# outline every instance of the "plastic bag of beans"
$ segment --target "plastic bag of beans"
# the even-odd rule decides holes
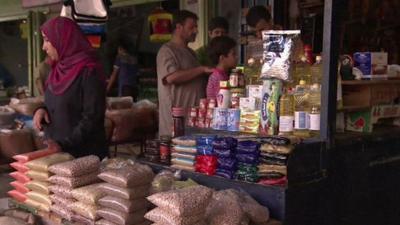
[[[96,171],[98,171],[100,166],[100,160],[98,156],[92,155],[91,155],[79,158],[69,161],[61,163],[55,164],[49,167],[49,171],[57,175],[59,175],[69,177],[73,177],[80,176]]]
[[[73,212],[72,211],[67,209],[64,205],[53,204],[52,206],[51,204],[50,210],[61,217],[69,221],[72,221]]]
[[[47,182],[50,176],[50,173],[48,172],[43,172],[32,170],[28,170],[30,171],[26,172],[26,175],[33,180],[45,182]]]
[[[55,184],[63,186],[70,188],[75,188],[95,183],[99,181],[98,176],[97,178],[98,172],[93,172],[93,173],[85,175],[78,177],[67,177],[56,175],[54,175],[49,178],[49,182]]]
[[[12,162],[14,163],[10,163],[10,166],[15,169],[19,172],[20,172],[24,173],[28,171],[29,169],[30,168],[26,167],[24,163],[16,162]]]
[[[54,194],[52,195],[49,196],[49,197],[53,204],[59,205],[64,207],[65,208],[70,211],[72,211],[71,207],[70,207],[75,201],[75,199],[70,198],[66,198],[62,196]]]
[[[108,196],[107,196],[98,200],[98,205],[103,206],[101,207],[106,207],[122,212],[129,213],[137,211],[143,209],[147,209],[150,205],[150,204],[147,199],[143,198],[136,199],[132,200],[128,200],[116,197]]]
[[[75,189],[72,190],[72,194],[75,199],[81,202],[88,204],[92,204],[92,205],[96,204],[98,200],[106,195],[106,193],[105,193],[99,188],[101,184],[91,184],[93,185],[89,185],[85,186]]]
[[[128,200],[130,199],[134,199],[141,198],[148,196],[150,187],[150,184],[148,184],[132,188],[126,188],[120,187],[107,183],[103,183],[99,185],[99,189],[107,195],[117,197]]]
[[[67,153],[55,153],[50,155],[33,160],[30,161],[26,163],[26,166],[32,170],[47,172],[49,167],[54,164],[55,164],[71,160],[73,159],[73,156]]]
[[[98,217],[96,214],[97,208],[95,205],[91,205],[80,202],[74,202],[71,206],[72,211],[79,215],[80,215],[86,218],[94,221],[98,219]]]
[[[101,220],[96,221],[96,225],[118,225],[114,223],[104,219],[99,219]]]
[[[47,182],[35,181],[31,181],[27,183],[26,182],[25,186],[32,191],[33,191],[47,195],[50,194],[49,185],[51,185]]]
[[[157,193],[146,198],[153,204],[176,215],[187,216],[198,214],[202,213],[210,202],[213,192],[210,188],[204,186],[198,185],[176,190],[169,191],[167,192]]]
[[[119,225],[126,225],[135,224],[143,221],[147,210],[142,210],[132,213],[128,214],[128,213],[121,212],[108,208],[102,208],[98,210],[97,211],[97,215],[109,221],[113,221],[115,223]]]
[[[179,225],[192,225],[197,223],[203,220],[204,216],[203,214],[198,214],[200,215],[193,214],[189,216],[185,216],[177,215],[167,211],[160,208],[156,208],[146,213],[145,218],[156,223],[157,224],[161,224],[166,225],[164,224]]]
[[[35,151],[26,153],[13,156],[13,159],[17,160],[18,162],[25,163],[32,160],[46,156],[50,155],[51,154],[57,153],[59,151],[52,149],[43,149]]]
[[[95,225],[96,221],[74,213],[72,216],[72,221],[76,222],[77,224],[78,225]]]
[[[25,193],[29,192],[29,189],[23,184],[17,181],[14,181],[9,184],[15,188],[15,190],[16,190],[21,193],[25,194]]]
[[[133,164],[135,165],[127,165],[122,167],[118,169],[107,169],[103,172],[97,176],[104,181],[117,186],[122,187],[131,187],[140,186],[151,183],[154,177],[154,173],[150,167],[146,165],[142,165],[138,163]]]
[[[72,190],[73,190],[72,188],[60,185],[50,185],[52,186],[48,186],[49,191],[55,194],[69,199],[73,199]]]

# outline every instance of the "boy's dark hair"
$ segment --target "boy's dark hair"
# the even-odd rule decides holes
[[[222,55],[227,56],[230,51],[235,48],[237,44],[235,40],[230,37],[226,36],[219,36],[221,37],[216,37],[211,40],[207,48],[207,52],[211,62],[213,66],[217,65],[219,62],[219,57]]]
[[[208,26],[208,30],[211,31],[212,31],[217,28],[221,28],[227,31],[228,33],[229,29],[229,24],[227,20],[223,17],[215,17],[211,19]]]
[[[246,21],[249,26],[254,27],[255,27],[260,20],[263,19],[267,22],[269,22],[271,19],[271,15],[267,8],[261,5],[256,5],[258,6],[253,6],[248,12],[246,16]]]
[[[179,10],[173,14],[173,30],[175,30],[177,26],[177,24],[179,24],[183,25],[188,18],[191,18],[197,21],[198,20],[198,16],[194,13],[187,10]]]

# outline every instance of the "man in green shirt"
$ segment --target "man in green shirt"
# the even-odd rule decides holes
[[[229,26],[228,22],[225,18],[221,17],[214,17],[209,23],[208,28],[208,32],[209,40],[210,40],[216,37],[223,36],[227,35],[229,30]],[[205,66],[209,66],[211,65],[207,52],[207,46],[203,46],[196,51],[198,59],[201,65]]]

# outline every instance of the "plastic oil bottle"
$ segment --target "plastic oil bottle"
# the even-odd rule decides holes
[[[300,80],[304,80],[307,84],[310,84],[311,82],[311,70],[310,66],[307,61],[307,58],[304,56],[302,56],[300,62],[297,63],[295,67],[294,76],[294,82],[295,84],[299,84]]]
[[[311,81],[313,84],[316,83],[321,84],[322,82],[323,66],[322,61],[322,57],[320,56],[316,56],[316,62],[312,65],[310,69],[311,73]]]
[[[317,83],[315,83],[311,85],[309,92],[309,100],[311,108],[311,110],[309,114],[309,120],[310,126],[309,128],[311,137],[312,136],[319,136],[320,132],[320,116],[321,96],[321,85]]]
[[[294,95],[294,118],[295,122],[294,131],[294,135],[305,138],[310,137],[309,126],[310,126],[309,119],[309,114],[311,110],[310,103],[310,98],[309,87],[306,82],[307,81],[301,80],[300,79],[299,85],[296,86],[296,89]]]
[[[279,134],[284,135],[289,135],[293,133],[294,125],[294,103],[293,90],[289,88],[289,89],[285,90],[283,95],[281,96],[280,101],[280,106],[279,125]]]

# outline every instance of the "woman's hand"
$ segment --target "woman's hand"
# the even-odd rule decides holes
[[[47,111],[45,109],[41,108],[36,111],[33,118],[33,122],[34,126],[37,130],[42,131],[43,129],[42,121],[44,120],[48,125],[50,122],[49,116]]]

